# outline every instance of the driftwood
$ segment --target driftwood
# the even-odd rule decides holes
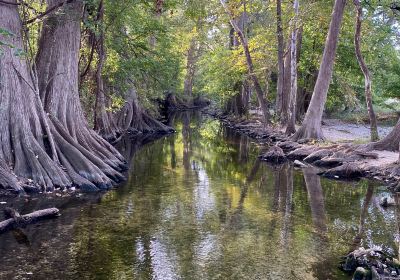
[[[23,227],[41,220],[51,218],[57,217],[61,214],[57,208],[50,208],[36,211],[29,214],[24,215],[20,215],[20,213],[15,210],[11,208],[7,208],[3,211],[7,219],[1,222],[0,223],[0,233],[2,233],[16,228]]]

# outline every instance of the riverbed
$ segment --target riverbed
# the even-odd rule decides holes
[[[385,187],[371,181],[341,182],[320,178],[313,169],[297,170],[290,163],[275,168],[257,160],[260,148],[248,138],[199,113],[184,112],[173,117],[170,122],[177,129],[176,133],[145,145],[139,149],[136,142],[124,141],[118,147],[125,156],[130,157],[129,178],[125,184],[110,192],[98,194],[61,193],[28,197],[0,199],[0,208],[11,206],[24,213],[49,207],[59,207],[63,216],[53,220],[44,221],[29,227],[0,235],[0,279],[237,279],[352,279],[338,268],[341,257],[358,246],[373,247],[377,246],[394,254],[398,255],[399,239],[398,209],[394,208],[383,209],[379,204],[380,198],[389,195]]]

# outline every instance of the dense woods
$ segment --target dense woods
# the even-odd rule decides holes
[[[376,117],[396,114],[400,108],[399,96],[400,66],[398,28],[400,4],[395,1],[327,0],[264,1],[224,0],[203,1],[185,0],[134,0],[120,1],[98,0],[0,0],[0,186],[11,191],[48,191],[75,186],[88,191],[107,189],[124,179],[122,173],[130,159],[126,159],[112,146],[126,135],[137,137],[152,134],[168,134],[175,130],[161,121],[165,110],[199,107],[211,101],[213,107],[238,120],[258,118],[265,128],[284,131],[291,140],[325,139],[320,125],[324,117],[366,117],[371,133],[370,149],[398,151],[400,139],[400,121],[386,137],[379,139]]]

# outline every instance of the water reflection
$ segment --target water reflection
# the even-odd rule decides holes
[[[170,118],[179,132],[161,139],[138,150],[139,144],[126,137],[118,146],[126,156],[132,156],[129,180],[124,186],[102,196],[56,197],[7,200],[7,206],[12,205],[23,212],[54,206],[60,207],[63,214],[59,219],[42,222],[36,226],[0,235],[0,279],[252,279],[351,279],[336,268],[340,258],[355,246],[379,246],[397,248],[395,239],[398,228],[396,208],[383,209],[379,205],[379,197],[386,194],[383,189],[369,182],[345,183],[320,179],[312,169],[296,170],[289,164],[273,168],[257,159],[258,147],[247,138],[200,114],[186,112]]]

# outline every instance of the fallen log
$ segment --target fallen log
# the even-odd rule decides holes
[[[0,223],[0,233],[6,232],[6,231],[21,227],[24,227],[28,225],[45,219],[57,217],[60,215],[60,211],[56,208],[50,208],[36,211],[29,214],[24,215],[20,215],[17,211],[11,208],[5,208],[4,212],[7,219],[1,222]]]

